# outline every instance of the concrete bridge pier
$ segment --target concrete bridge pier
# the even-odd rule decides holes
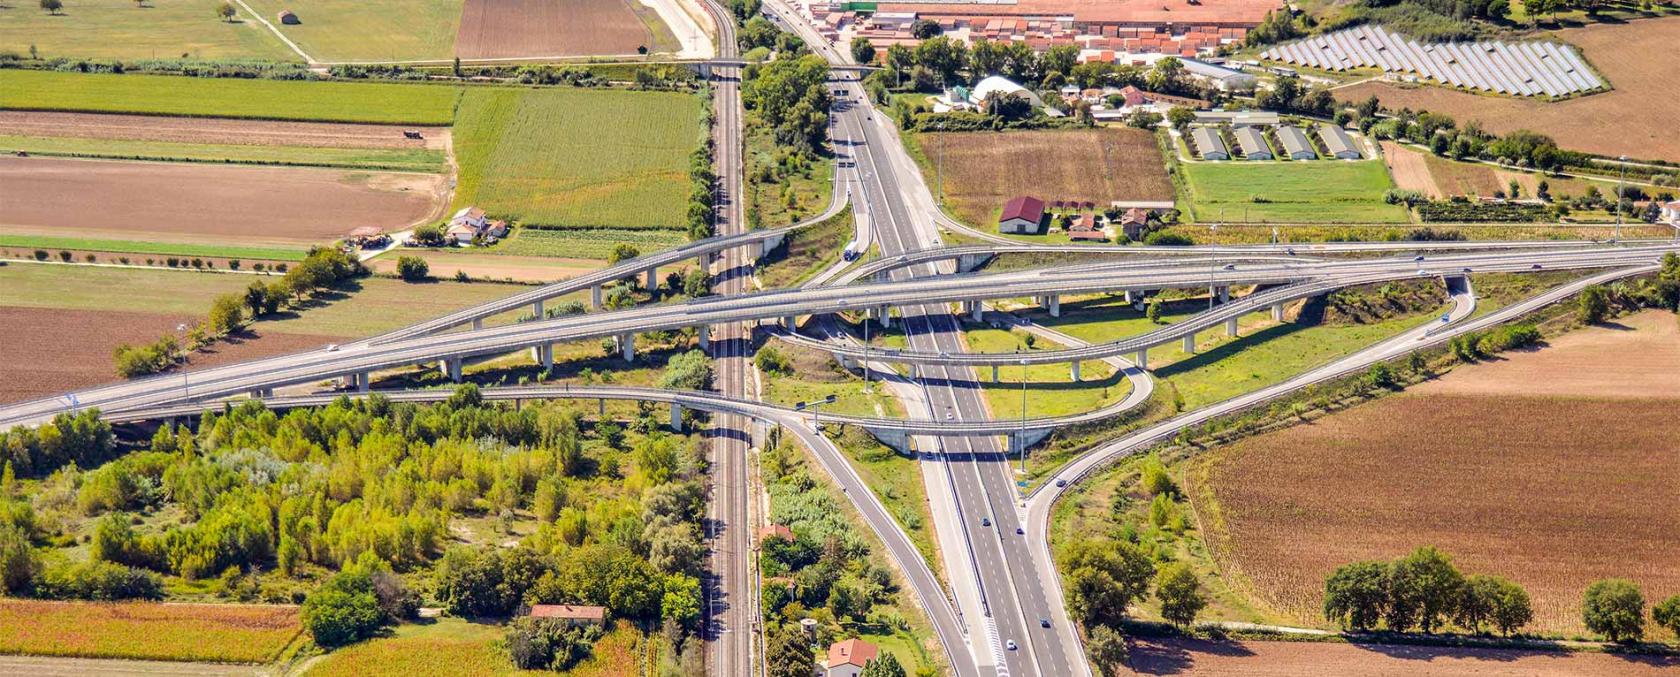
[[[365,393],[369,391],[371,378],[369,372],[361,372],[354,375],[355,386],[358,392]]]
[[[1194,354],[1196,345],[1195,336],[1193,333],[1183,337],[1183,351],[1190,354]]]
[[[1060,317],[1060,308],[1059,295],[1049,295],[1044,298],[1044,305],[1046,306],[1051,317]]]
[[[257,388],[252,390],[248,393],[251,398],[261,398],[270,397],[274,394],[271,388]]]
[[[680,433],[685,431],[682,405],[677,403],[672,403],[670,407],[671,416],[670,423],[670,427],[676,432]]]
[[[462,358],[446,358],[442,364],[442,370],[445,376],[454,382],[459,383],[462,379]]]
[[[544,316],[544,301],[539,300],[532,304],[532,311],[536,319],[541,320]]]
[[[483,328],[483,318],[477,318],[472,321],[472,329],[476,331]]]
[[[1081,379],[1081,362],[1077,360],[1070,363],[1071,371],[1071,380],[1078,383]]]
[[[710,331],[708,326],[703,325],[696,328],[699,347],[703,352],[710,349]]]
[[[1136,303],[1136,300],[1134,296],[1134,292],[1130,290],[1126,290],[1124,293],[1124,302],[1129,305]]]
[[[991,365],[991,383],[999,383],[999,375],[1000,367],[996,364]]]
[[[1147,356],[1147,347],[1139,350],[1135,353],[1134,360],[1135,364],[1139,369],[1146,370],[1148,369]]]
[[[970,272],[979,268],[989,262],[993,257],[989,254],[966,254],[958,257],[957,262],[957,268],[958,272]]]
[[[592,308],[598,310],[602,307],[602,289],[601,285],[595,285],[591,287],[591,296]]]
[[[619,349],[625,362],[634,362],[634,333],[626,333],[620,335],[617,339]]]
[[[757,259],[762,259],[781,246],[785,239],[785,235],[780,234],[767,237],[759,241],[758,248]]]
[[[911,444],[911,436],[904,431],[866,428],[869,433],[884,445],[889,447],[902,454],[914,456],[914,451]]]
[[[532,355],[533,361],[541,365],[544,371],[552,370],[554,361],[553,356],[553,344],[542,344],[532,347]]]
[[[658,282],[657,277],[658,267],[652,267],[645,271],[645,280],[644,289],[651,291],[657,288]]]
[[[1226,320],[1226,332],[1228,336],[1233,337],[1238,336],[1238,318],[1233,317]]]
[[[783,318],[783,326],[790,332],[797,332],[797,317],[793,315],[788,315]]]
[[[1274,322],[1282,322],[1284,315],[1284,309],[1282,304],[1275,304],[1270,307],[1271,317]]]
[[[1230,300],[1230,286],[1221,286],[1219,289],[1219,297],[1220,303],[1228,303]]]
[[[983,323],[983,303],[979,300],[966,302],[968,310],[971,314],[973,322],[977,324]]]
[[[891,318],[890,307],[886,306],[880,306],[876,312],[877,315],[883,328],[890,328],[892,322]]]
[[[1052,429],[1038,429],[1036,430],[1019,431],[1008,434],[1008,454],[1015,455],[1022,453],[1023,449],[1028,448],[1042,441],[1050,435]]]

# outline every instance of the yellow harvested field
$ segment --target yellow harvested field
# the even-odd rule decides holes
[[[242,663],[270,662],[300,633],[298,607],[265,605],[182,604],[138,602],[108,603],[0,600],[0,653],[15,654]]]
[[[1501,134],[1518,129],[1529,129],[1552,136],[1563,148],[1611,156],[1624,155],[1647,160],[1680,161],[1680,134],[1673,133],[1680,120],[1675,108],[1675,45],[1680,44],[1680,16],[1620,23],[1603,23],[1555,32],[1556,37],[1579,47],[1591,66],[1612,83],[1613,91],[1555,102],[1468,93],[1439,87],[1371,81],[1336,90],[1336,96],[1344,101],[1362,101],[1375,94],[1385,108],[1423,110],[1448,114],[1462,123],[1474,118],[1487,130]]]
[[[1680,501],[1674,500],[1674,478],[1680,477],[1680,428],[1668,424],[1680,402],[1680,325],[1672,313],[1650,312],[1621,319],[1622,324],[1581,330],[1555,339],[1549,347],[1463,368],[1406,392],[1285,430],[1246,440],[1192,462],[1204,465],[1189,472],[1202,516],[1210,516],[1207,532],[1221,568],[1263,606],[1297,623],[1320,625],[1323,581],[1335,567],[1352,561],[1393,558],[1426,543],[1450,552],[1465,572],[1504,575],[1523,585],[1533,597],[1536,617],[1529,630],[1564,635],[1582,633],[1579,605],[1583,589],[1594,579],[1614,576],[1635,579],[1652,598],[1680,592],[1680,543],[1672,526],[1680,523]]]
[[[1172,201],[1174,191],[1153,133],[1131,128],[1097,128],[1093,129],[992,132],[923,133],[916,136],[930,169],[937,173],[942,165],[945,196],[954,214],[973,225],[988,226],[1005,201],[1022,194],[1038,197],[1053,205],[1057,201],[1090,201],[1100,209],[1115,201]],[[925,177],[931,189],[938,187],[936,174]]]

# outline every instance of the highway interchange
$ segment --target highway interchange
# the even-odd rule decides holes
[[[364,388],[372,371],[436,362],[454,377],[465,359],[594,338],[619,337],[628,356],[637,332],[707,327],[720,395],[631,388],[491,388],[489,399],[585,398],[646,400],[715,412],[711,522],[713,553],[708,659],[714,675],[754,675],[762,661],[752,637],[758,618],[748,460],[756,420],[782,426],[809,447],[875,531],[931,621],[957,675],[1090,675],[1079,641],[1066,613],[1047,540],[1050,509],[1060,494],[1097,469],[1207,420],[1243,409],[1564,300],[1587,284],[1647,272],[1675,243],[1443,243],[1176,248],[1168,253],[1128,247],[1126,260],[997,273],[956,273],[965,256],[971,260],[1040,248],[1012,242],[942,249],[938,230],[947,223],[885,117],[874,112],[853,72],[836,73],[833,124],[837,153],[852,166],[836,172],[836,202],[852,201],[859,242],[878,246],[882,257],[860,274],[837,265],[810,288],[746,293],[745,284],[761,245],[784,237],[782,231],[743,233],[739,69],[719,66],[713,73],[719,191],[718,236],[344,346],[108,385],[53,398],[0,406],[0,428],[41,422],[66,411],[97,406],[114,422],[184,416],[217,399],[259,394],[276,407],[321,405],[338,394],[273,398],[273,389],[345,377]],[[1123,357],[1227,324],[1240,315],[1349,286],[1420,277],[1462,280],[1472,273],[1537,270],[1603,271],[1472,320],[1474,294],[1462,283],[1445,318],[1267,388],[1185,414],[1117,439],[1068,463],[1030,494],[1020,494],[1001,438],[1022,422],[994,420],[979,389],[975,367]],[[823,417],[918,436],[950,588],[943,587],[900,527],[829,440],[815,430],[809,414],[754,401],[749,355],[753,322],[781,322],[786,336],[801,316],[896,309],[909,341],[906,351],[867,350],[826,337],[791,337],[852,362],[917,364],[920,378],[889,381],[918,421]],[[1090,346],[1022,354],[967,354],[952,305],[1035,297],[1054,307],[1060,295],[1190,288],[1215,290],[1260,285],[1254,294],[1145,335]],[[486,327],[484,319],[541,302],[691,259],[714,264],[716,298]],[[836,66],[849,62],[785,7],[773,0],[764,8]],[[735,47],[727,8],[708,2],[728,58]],[[385,392],[398,401],[427,401],[445,395],[437,391]],[[1358,259],[1314,259],[1351,250],[1377,255]],[[1030,421],[1037,430],[1066,424],[1074,418]],[[1117,414],[1113,407],[1085,417]]]

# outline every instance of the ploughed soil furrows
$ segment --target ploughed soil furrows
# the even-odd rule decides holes
[[[653,48],[653,37],[628,4],[631,0],[465,0],[456,46],[457,57],[470,59],[594,55],[634,55],[641,46]]]
[[[361,225],[393,230],[431,217],[443,202],[446,178],[436,175],[320,169],[85,160],[34,157],[0,157],[0,227],[51,228],[68,234],[78,230],[129,231],[143,239],[146,233],[201,235],[210,243],[229,244],[319,242],[334,239]]]
[[[1475,675],[1479,677],[1575,677],[1581,675],[1636,677],[1669,674],[1680,665],[1680,659],[1672,657],[1395,645],[1363,645],[1323,642],[1215,642],[1196,640],[1141,638],[1133,644],[1130,665],[1137,675],[1196,675],[1200,677],[1294,677],[1300,675],[1335,675],[1341,677],[1417,677],[1447,675]]]
[[[1568,334],[1535,351],[1509,353],[1486,364],[1465,367],[1403,393],[1275,433],[1255,437],[1204,457],[1208,486],[1194,488],[1205,523],[1221,565],[1263,605],[1305,624],[1321,624],[1323,582],[1335,567],[1352,561],[1394,558],[1422,545],[1436,545],[1454,556],[1461,571],[1509,576],[1533,596],[1536,617],[1530,632],[1581,634],[1580,601],[1584,588],[1598,577],[1627,577],[1639,583],[1652,600],[1680,591],[1679,501],[1674,500],[1674,481],[1680,474],[1680,427],[1667,424],[1680,404],[1680,325],[1673,314],[1652,312]]]
[[[193,143],[384,149],[421,148],[444,149],[448,146],[448,128],[365,124],[278,121],[36,111],[0,111],[0,130],[9,135],[139,140]],[[420,131],[422,139],[406,138],[403,131]]]

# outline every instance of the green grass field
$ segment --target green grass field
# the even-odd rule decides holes
[[[686,234],[673,230],[601,228],[554,230],[545,229],[517,228],[507,240],[493,247],[482,249],[486,253],[517,256],[536,256],[581,259],[607,259],[615,244],[630,243],[645,253],[671,248],[686,242]]]
[[[701,141],[700,100],[695,95],[578,89],[469,88],[461,102],[453,139],[461,174],[455,197],[456,205],[478,205],[495,216],[552,227],[604,227],[634,229],[679,230],[685,226],[689,190],[688,157]]]
[[[459,91],[454,87],[414,84],[293,81],[141,75],[83,74],[9,69],[0,71],[0,108],[152,114],[163,115],[374,123],[450,125]]]
[[[27,55],[32,44],[42,58],[69,57],[120,59],[258,59],[280,61],[302,61],[275,36],[241,9],[239,19],[232,23],[221,21],[214,13],[223,0],[159,0],[140,7],[131,0],[68,0],[58,16],[40,10],[36,2],[17,1],[0,4],[0,51]]]
[[[1080,381],[1073,382],[1069,365],[1064,363],[1031,365],[1026,367],[1025,408],[1027,417],[1063,416],[1091,411],[1123,399],[1132,388],[1122,375],[1105,362],[1094,360],[1082,363]],[[999,369],[1000,382],[992,384],[990,367],[979,367],[974,370],[995,418],[1005,419],[1021,417],[1022,411],[1022,366],[1006,366]],[[1022,335],[1004,329],[970,328],[965,331],[965,339],[971,352],[1007,352],[1018,349],[1026,350]],[[1063,347],[1039,338],[1030,351],[1042,351]]]
[[[290,3],[277,0],[245,0],[311,57],[321,61],[392,61],[452,58],[463,0],[311,0],[306,3]],[[280,24],[274,18],[282,8],[295,11],[302,23],[295,25]]]
[[[55,258],[57,251],[62,250],[160,256],[212,257],[270,261],[301,261],[307,252],[301,248],[269,247],[141,241],[11,234],[0,234],[0,249],[15,249],[14,253],[20,256],[28,256],[36,249],[47,249]]]
[[[1197,222],[1245,222],[1307,223],[1330,222],[1379,223],[1406,223],[1411,219],[1403,206],[1384,204],[1382,195],[1394,186],[1386,168],[1379,160],[1353,162],[1336,161],[1267,163],[1215,162],[1180,163],[1179,170],[1184,176],[1194,218]]]
[[[549,671],[517,670],[499,645],[505,635],[501,625],[455,618],[442,618],[419,624],[402,624],[391,635],[332,651],[304,673],[309,677],[357,676],[375,674],[400,674],[413,676],[448,675],[556,675]],[[637,651],[645,645],[639,632],[627,624],[622,624],[595,643],[593,655],[563,674],[573,677],[601,677],[636,673]]]
[[[448,168],[444,151],[424,149],[362,149],[239,144],[206,144],[124,139],[99,139],[64,137],[36,137],[0,135],[0,153],[23,151],[36,155],[94,158],[258,164],[440,173]]]

